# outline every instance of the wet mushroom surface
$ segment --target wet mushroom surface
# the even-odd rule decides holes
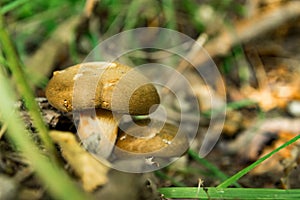
[[[179,128],[175,125],[169,123],[165,123],[161,128],[159,121],[155,122],[152,126],[146,129],[141,129],[140,126],[144,127],[147,122],[142,120],[137,122],[138,126],[130,126],[126,129],[122,131],[118,134],[115,150],[115,153],[124,156],[130,156],[130,154],[135,156],[139,154],[144,157],[150,156],[165,157],[180,157],[185,151],[188,147],[189,144],[187,138],[183,133],[179,133]]]
[[[46,91],[46,96],[50,104],[61,111],[66,112],[73,111],[74,117],[79,117],[79,120],[77,133],[85,148],[96,156],[103,158],[108,158],[112,151],[117,137],[119,119],[123,114],[132,115],[148,115],[151,107],[159,104],[160,99],[156,89],[144,75],[130,67],[119,63],[97,62],[84,63],[73,66],[61,71],[54,72],[52,77],[47,86]]]
[[[113,111],[126,113],[128,110],[128,105],[130,114],[148,114],[152,105],[159,104],[159,96],[153,84],[149,83],[149,80],[143,75],[133,68],[119,63],[97,62],[91,62],[89,63],[84,63],[69,67],[64,70],[59,71],[55,71],[46,88],[46,96],[51,105],[64,112],[69,112],[73,110],[79,110],[99,108],[110,110],[112,110],[112,98],[114,97],[116,101]],[[114,90],[120,93],[113,94]]]
[[[114,168],[125,172],[138,173],[156,170],[166,166],[176,160],[186,152],[189,145],[189,141],[184,131],[180,130],[180,128],[173,124],[155,119],[143,119],[131,123],[127,127],[122,130],[119,128],[116,144],[111,155],[108,159],[113,164]]]

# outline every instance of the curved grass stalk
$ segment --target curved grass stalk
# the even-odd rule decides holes
[[[39,108],[35,100],[32,89],[30,87],[26,79],[25,73],[23,72],[22,65],[15,49],[12,41],[8,33],[4,24],[4,19],[2,14],[0,12],[0,40],[2,49],[5,54],[8,66],[12,73],[14,80],[21,95],[24,98],[25,104],[33,120],[34,124],[38,131],[39,136],[42,142],[45,146],[45,148],[53,158],[55,158],[56,152],[54,145],[51,140],[48,134],[48,131],[41,116]]]
[[[295,142],[299,139],[300,139],[300,135],[297,135],[297,136],[287,142],[259,159],[247,167],[243,169],[223,182],[216,187],[219,188],[226,188],[231,185],[238,180],[243,176],[253,169],[261,163],[282,149]]]
[[[1,98],[0,109],[1,119],[7,126],[7,131],[6,136],[16,145],[17,149],[24,153],[24,155],[28,160],[31,165],[44,184],[51,195],[56,199],[74,199],[81,200],[90,199],[85,193],[75,186],[75,185],[65,172],[54,162],[43,154],[34,143],[30,137],[30,133],[26,130],[24,122],[20,118],[20,114],[15,108],[14,103],[15,101],[13,89],[9,84],[9,80],[0,73],[0,88]]]

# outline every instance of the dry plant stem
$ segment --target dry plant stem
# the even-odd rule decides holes
[[[0,39],[3,51],[4,51],[8,62],[9,67],[13,75],[14,79],[17,84],[18,89],[25,101],[25,104],[28,109],[31,116],[38,131],[39,136],[44,144],[47,151],[55,158],[56,152],[55,148],[47,132],[48,132],[41,115],[39,111],[39,108],[36,102],[32,91],[27,81],[23,71],[21,65],[19,58],[13,44],[11,40],[4,24],[4,20],[2,15],[0,13]]]
[[[81,16],[77,16],[71,17],[60,24],[56,30],[51,34],[51,37],[42,43],[39,48],[31,57],[24,61],[26,67],[26,73],[35,75],[31,80],[31,84],[40,84],[44,81],[46,77],[50,76],[55,66],[55,63],[63,57],[67,55],[67,47],[71,42],[73,38],[73,32],[80,22]]]
[[[245,48],[249,48],[249,51],[246,51],[250,53],[247,53],[247,55],[250,59],[249,60],[252,65],[254,68],[255,72],[255,76],[257,79],[258,85],[260,89],[267,88],[268,84],[268,80],[267,76],[263,63],[260,58],[257,50],[255,47],[250,45],[251,46]]]
[[[189,53],[186,57],[186,58],[181,60],[178,65],[176,69],[178,73],[183,73],[190,65],[189,60],[199,56],[199,52],[203,50],[203,46],[206,41],[207,41],[208,35],[204,33],[198,37],[196,42],[192,47]],[[177,80],[176,75],[171,75],[173,76],[169,78],[169,80],[166,85],[174,85],[174,84]],[[161,92],[164,95],[168,94],[171,91],[166,88],[163,88]],[[196,67],[195,65],[194,67]]]
[[[217,189],[226,188],[231,185],[235,182],[237,181],[243,176],[252,170],[264,161],[266,160],[279,151],[283,149],[300,139],[300,135],[297,135],[297,136],[280,146],[264,156],[254,162],[247,167],[243,169],[229,178],[227,179],[216,187]]]
[[[260,1],[261,0],[247,0],[246,4],[247,8],[247,18],[249,18],[257,14]]]
[[[86,0],[86,1],[84,9],[84,13],[87,18],[90,18],[92,14],[93,10],[98,2],[100,2],[100,0]]]
[[[220,35],[214,39],[208,42],[204,47],[210,56],[214,57],[218,55],[224,55],[229,51],[231,47],[239,43],[244,42],[248,40],[256,37],[279,26],[283,24],[289,20],[300,16],[300,1],[292,1],[282,6],[259,12],[261,13],[248,19],[242,20],[232,25],[232,28],[224,28]],[[207,56],[204,54],[199,54],[192,59],[196,65],[200,65],[207,60]]]

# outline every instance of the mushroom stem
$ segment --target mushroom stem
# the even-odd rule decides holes
[[[104,158],[108,158],[113,150],[115,143],[117,135],[118,129],[118,121],[114,117],[111,111],[100,109],[95,110],[90,110],[80,111],[80,116],[78,128],[78,134],[83,144],[83,146],[98,157]]]

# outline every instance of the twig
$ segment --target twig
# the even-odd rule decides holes
[[[260,12],[261,14],[256,15],[249,19],[242,20],[232,25],[232,28],[225,27],[219,36],[212,40],[207,43],[204,47],[210,56],[213,57],[226,54],[231,48],[233,46],[239,43],[245,42],[275,28],[283,24],[289,20],[300,16],[300,1],[292,1],[280,7],[275,8]],[[200,53],[194,57],[193,62],[194,65],[200,65],[208,59],[206,55]]]
[[[261,0],[247,0],[246,4],[247,8],[247,16],[246,16],[248,19],[252,17],[253,16],[255,16],[258,12],[258,8],[260,1]]]
[[[297,136],[285,143],[269,153],[259,159],[245,168],[240,171],[223,182],[217,186],[217,189],[226,188],[238,180],[243,176],[247,174],[248,172],[252,170],[261,163],[279,151],[285,148],[289,145],[290,145],[295,142],[299,139],[300,139],[300,135],[297,135]]]
[[[250,46],[246,47],[246,55],[250,58],[249,61],[252,65],[255,72],[255,77],[256,77],[259,89],[268,89],[268,80],[267,75],[265,70],[264,65],[261,59],[257,50],[254,45],[248,45]]]
[[[31,81],[31,83],[35,84],[40,84],[44,82],[45,77],[48,77],[51,73],[57,61],[61,61],[63,57],[67,56],[67,47],[71,42],[73,38],[73,33],[72,35],[73,30],[77,27],[81,20],[83,16],[77,15],[78,16],[71,17],[67,19],[61,24],[57,28],[52,34],[50,38],[43,42],[39,48],[29,59],[25,60],[26,72],[29,74],[33,74]]]
[[[198,56],[199,52],[201,51],[204,44],[207,40],[208,37],[207,34],[201,34],[198,38],[196,42],[194,44],[186,57],[186,59],[182,59],[179,63],[176,69],[178,73],[182,73],[181,74],[189,67],[190,63],[188,62],[190,58],[191,59],[192,59]],[[168,81],[165,85],[173,86],[177,81],[177,78],[175,78],[179,75],[176,73],[177,74],[172,74]],[[167,88],[165,87],[161,90],[161,94],[164,95],[168,94],[171,91]]]
[[[92,14],[93,10],[98,2],[100,2],[100,0],[86,0],[84,11],[85,16],[88,18],[90,18]]]
[[[300,2],[290,2],[283,6],[270,9],[266,11],[262,11],[257,15],[247,19],[242,20],[232,25],[231,28],[224,26],[224,30],[220,31],[222,33],[214,39],[207,42],[204,47],[210,57],[213,57],[226,54],[233,46],[239,43],[245,42],[279,26],[280,25],[293,18],[300,16]],[[192,62],[191,63],[195,66],[199,66],[207,61],[210,58],[205,54],[200,52],[204,50],[201,48],[195,48],[193,47],[188,55]],[[184,58],[179,64],[176,70],[181,73],[186,70],[189,64]],[[205,42],[206,35],[200,35],[196,42],[201,41],[199,47]],[[169,92],[165,88],[162,92],[165,94]],[[175,81],[171,77],[170,82]]]

